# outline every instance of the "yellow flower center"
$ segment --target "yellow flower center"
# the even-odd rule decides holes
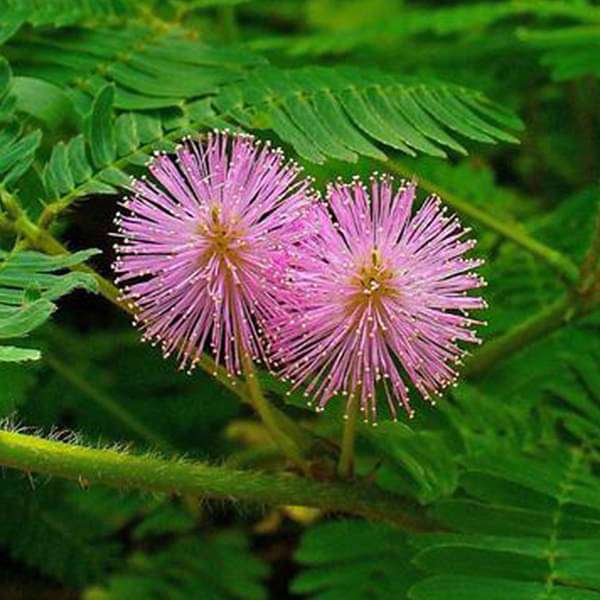
[[[221,209],[217,206],[212,206],[210,213],[210,221],[201,223],[198,229],[198,233],[202,234],[210,243],[210,253],[215,254],[219,257],[235,263],[239,257],[239,250],[243,245],[243,232],[240,228],[236,226],[236,220],[232,219],[226,222],[222,218]]]
[[[351,296],[348,303],[348,313],[354,313],[357,308],[369,306],[376,307],[382,298],[391,296],[397,293],[394,287],[389,285],[394,276],[393,271],[386,267],[379,250],[376,246],[371,252],[369,259],[352,275],[351,282],[352,286],[356,291]]]
[[[393,272],[385,267],[382,260],[381,254],[378,248],[374,247],[371,253],[370,261],[360,269],[357,276],[359,285],[362,289],[362,293],[367,296],[372,295],[382,295],[386,290],[389,291],[389,287],[386,285],[393,276]]]

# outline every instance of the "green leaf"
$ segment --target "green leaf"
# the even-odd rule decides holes
[[[40,360],[41,356],[40,351],[10,346],[0,346],[0,362],[19,362]]]
[[[22,306],[15,310],[11,310],[11,314],[4,314],[0,323],[0,339],[22,337],[45,322],[56,309],[55,305],[49,301],[44,299],[40,299],[32,303]],[[0,283],[6,283],[0,279]]]
[[[407,494],[414,495],[422,504],[453,494],[458,482],[458,470],[450,449],[438,434],[426,431],[416,432],[397,423],[386,422],[367,432],[367,436],[376,449],[376,455],[382,459],[382,464],[377,473],[377,482],[379,486],[389,491],[403,495]]]
[[[352,520],[341,520],[320,524],[305,532],[296,554],[296,560],[306,568],[294,580],[291,587],[292,592],[309,595],[316,600],[354,599],[369,598],[378,599],[403,598],[410,585],[417,579],[416,573],[409,561],[411,552],[401,532],[385,525]]]
[[[54,197],[59,197],[63,194],[69,192],[75,185],[73,176],[70,168],[68,148],[63,142],[59,142],[53,149],[50,159],[45,168],[44,173],[44,186],[53,193]]]
[[[19,139],[15,139],[11,146],[3,148],[0,154],[0,174],[8,172],[15,166],[21,171],[21,164],[30,160],[38,147],[41,139],[41,133],[38,131],[34,131]]]
[[[191,515],[169,504],[160,506],[143,520],[135,529],[133,533],[133,537],[138,540],[148,539],[154,536],[160,536],[166,534],[175,534],[188,533],[194,528],[194,521]]]
[[[600,546],[600,482],[592,469],[591,458],[586,449],[564,448],[550,453],[546,450],[541,457],[525,456],[518,451],[495,453],[488,449],[466,460],[466,470],[460,483],[467,497],[441,501],[434,506],[431,516],[443,525],[461,533],[426,534],[412,538],[419,551],[413,562],[432,576],[413,586],[409,594],[411,598],[441,598],[455,590],[456,597],[474,598],[529,597],[574,598],[600,598],[599,561],[597,557]]]
[[[542,51],[541,64],[550,68],[553,80],[563,81],[586,76],[600,77],[600,27],[597,22],[591,26],[587,24],[544,30],[521,29],[518,36],[521,40]],[[589,7],[590,15],[599,9]]]
[[[43,122],[47,127],[54,129],[68,124],[73,120],[74,108],[70,99],[60,87],[42,80],[28,77],[13,77],[12,93],[16,96],[16,110],[33,116]]]
[[[171,27],[160,30],[144,25],[138,20],[129,20],[126,27],[119,24],[108,27],[99,26],[97,20],[92,27],[73,27],[61,29],[58,39],[52,30],[36,31],[35,38],[18,39],[19,52],[12,60],[17,74],[48,82],[61,88],[71,96],[74,104],[87,112],[89,108],[89,94],[95,96],[109,84],[114,84],[114,107],[123,110],[152,110],[171,107],[179,109],[186,102],[213,94],[224,84],[239,80],[256,66],[267,61],[247,50],[230,47],[212,47],[196,40],[191,40],[183,28]],[[95,3],[88,0],[74,0],[73,5],[84,4],[90,9],[110,0]],[[54,0],[66,10],[72,5],[61,0]],[[134,4],[123,2],[131,10]]]
[[[426,580],[414,586],[409,593],[409,597],[414,600],[445,600],[449,598],[456,600],[472,600],[478,598],[489,600],[531,600],[535,598],[552,598],[558,600],[598,600],[600,594],[592,591],[571,589],[564,589],[559,586],[552,587],[551,597],[548,593],[547,586],[541,583],[535,583],[486,578],[451,576],[438,576]]]
[[[219,600],[265,600],[268,594],[260,581],[269,573],[266,565],[250,553],[245,535],[235,530],[225,530],[209,538],[196,534],[179,538],[173,543],[153,553],[139,552],[131,556],[125,569],[112,575],[102,586],[89,589],[85,595],[85,599],[123,600],[132,598],[157,599],[167,597],[181,598],[194,597],[200,589],[203,597]]]
[[[51,257],[32,251],[9,253],[0,250],[0,339],[11,339],[23,337],[45,323],[56,309],[54,301],[76,288],[83,288],[94,292],[97,288],[97,283],[92,275],[80,272],[60,273],[60,270],[77,265],[100,251],[94,250],[86,250],[72,255]],[[13,360],[18,361],[38,359],[40,354],[34,350],[19,348],[0,346],[3,361]]]
[[[116,158],[116,144],[112,113],[115,89],[114,85],[110,84],[102,88],[94,99],[88,125],[90,151],[93,163],[97,167],[102,167],[111,163]]]
[[[113,19],[118,16],[123,16],[130,13],[131,9],[128,2],[124,0],[99,0],[92,2],[85,0],[45,0],[41,3],[37,0],[21,0],[14,2],[8,1],[2,2],[2,22],[17,28],[26,22],[36,26],[52,25],[59,26],[69,25],[92,18],[97,22],[101,19]]]
[[[380,153],[369,142],[369,138],[414,156],[417,151],[440,157],[446,156],[440,144],[461,151],[463,147],[448,130],[482,142],[518,141],[499,126],[522,128],[521,122],[478,92],[457,86],[442,83],[416,84],[397,79],[373,69],[306,67],[302,69],[278,69],[274,67],[265,67],[256,70],[250,79],[224,87],[214,99],[215,108],[233,121],[257,128],[271,128],[285,141],[290,143],[301,156],[314,162],[323,162],[326,157],[355,161],[356,153],[380,157]]]
[[[32,481],[15,474],[7,474],[0,482],[0,543],[13,559],[22,563],[56,581],[62,582],[73,588],[78,588],[96,581],[115,565],[121,544],[110,538],[122,525],[115,517],[115,509],[110,513],[91,509],[92,501],[103,497],[103,490],[88,490],[86,500],[68,491],[73,486],[59,481],[37,483],[35,491],[31,489]],[[122,507],[127,505],[126,498],[121,493],[121,513],[125,512]],[[114,502],[110,505],[120,506]]]
[[[297,35],[277,35],[269,38],[259,37],[252,40],[251,47],[260,50],[282,51],[294,57],[304,58],[364,52],[383,54],[400,48],[409,47],[415,41],[422,46],[425,36],[430,37],[454,35],[451,44],[455,44],[458,36],[473,36],[478,34],[493,38],[494,33],[493,26],[498,27],[499,23],[525,16],[531,20],[546,20],[552,17],[598,23],[598,9],[584,0],[580,2],[570,2],[537,0],[532,2],[489,2],[459,3],[447,6],[416,6],[408,4],[385,6],[385,10],[378,11],[376,3],[366,18],[350,19],[350,23],[340,27],[337,6],[333,3],[323,3],[318,31]],[[504,36],[510,36],[514,26],[501,30]],[[468,49],[476,49],[477,44],[470,44]],[[352,12],[351,3],[347,9]]]

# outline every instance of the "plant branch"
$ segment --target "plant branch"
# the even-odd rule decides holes
[[[579,275],[579,269],[568,257],[533,238],[516,223],[505,222],[474,206],[469,202],[438,186],[434,183],[418,176],[419,185],[424,189],[441,197],[445,203],[451,206],[464,215],[478,222],[524,249],[545,262],[566,281],[571,284],[577,282]],[[389,161],[387,165],[390,170],[404,177],[412,177],[411,171],[396,161]]]
[[[50,352],[44,350],[43,357],[45,362],[59,375],[105,411],[124,425],[132,432],[136,434],[157,449],[170,453],[174,453],[174,448],[168,441],[141,422],[132,414],[106,394],[92,386],[88,381],[79,375],[76,371]]]
[[[197,364],[206,371],[214,376],[226,387],[240,398],[243,402],[248,402],[256,408],[262,419],[268,418],[270,423],[264,422],[273,436],[276,425],[282,429],[284,437],[291,436],[292,443],[307,453],[314,445],[315,441],[310,433],[298,425],[283,413],[269,403],[268,412],[261,403],[257,404],[255,399],[259,395],[264,398],[257,379],[253,379],[252,383],[255,389],[250,391],[247,384],[231,375],[204,353]],[[3,191],[3,201],[11,206],[12,223],[14,230],[22,235],[32,247],[51,255],[68,254],[68,250],[46,230],[33,223],[21,209],[15,199]],[[119,291],[113,284],[86,265],[76,265],[71,269],[88,273],[94,276],[98,284],[100,294],[119,308],[130,314],[135,314],[135,307],[121,298]]]
[[[576,311],[571,294],[566,294],[553,304],[513,328],[503,335],[486,343],[481,349],[473,354],[466,363],[463,373],[465,377],[476,378],[480,376],[499,362],[533,342],[555,331],[576,315]]]
[[[579,280],[564,296],[503,335],[487,343],[469,359],[463,373],[468,377],[477,377],[500,361],[535,341],[553,332],[572,320],[590,313],[597,307],[600,301],[600,212],[600,208],[596,220],[596,226],[589,249],[582,262]]]
[[[353,476],[354,458],[354,448],[356,433],[356,422],[359,410],[359,394],[355,393],[350,399],[348,405],[347,412],[344,416],[344,422],[342,438],[341,451],[339,458],[337,471],[340,478],[345,479],[349,479]]]
[[[337,483],[322,483],[287,474],[274,475],[258,472],[236,470],[181,460],[167,460],[145,455],[135,455],[110,449],[96,449],[9,431],[0,431],[0,465],[25,471],[60,477],[89,484],[97,483],[119,488],[136,488],[144,491],[231,500],[238,500],[271,505],[300,505],[318,508],[325,511],[343,512],[392,523],[408,531],[431,531],[437,528],[413,502],[359,484]]]
[[[14,198],[4,190],[0,190],[2,194],[2,200],[10,215],[13,230],[24,237],[32,248],[50,255],[58,255],[69,254],[68,250],[45,229],[32,222],[22,210]],[[93,275],[97,282],[100,294],[114,305],[130,314],[134,314],[134,307],[120,298],[119,290],[109,281],[85,264],[72,266],[72,270],[84,272]],[[207,356],[203,354],[198,364],[205,370],[216,377],[222,384],[244,400],[248,400],[243,382],[239,382]]]
[[[289,419],[283,413],[278,417],[269,401],[265,397],[256,376],[250,357],[246,354],[242,357],[248,393],[252,405],[261,418],[271,438],[286,456],[304,472],[309,472],[306,464],[302,457],[302,450],[300,444],[304,445],[304,437],[296,433],[301,431],[296,424]],[[307,447],[303,447],[305,451],[310,450],[310,440]]]

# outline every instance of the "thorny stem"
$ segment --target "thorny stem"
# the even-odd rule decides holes
[[[360,401],[358,393],[354,393],[351,397],[348,403],[346,414],[344,416],[344,422],[341,447],[337,471],[340,479],[349,479],[353,477],[354,459],[354,449],[356,434],[356,427]]]
[[[424,189],[441,197],[445,203],[453,207],[459,212],[501,235],[544,261],[567,282],[572,284],[577,281],[579,274],[578,268],[568,257],[535,239],[522,229],[518,223],[505,222],[477,208],[467,201],[441,188],[431,181],[418,177],[419,185]],[[397,161],[389,161],[386,165],[394,172],[404,177],[412,177],[412,172]]]
[[[411,502],[359,484],[337,483],[322,483],[289,474],[276,475],[250,471],[242,471],[195,462],[167,460],[145,455],[134,455],[110,449],[94,449],[71,443],[50,440],[11,431],[0,431],[0,465],[31,472],[71,479],[85,485],[97,483],[119,488],[136,488],[144,491],[231,500],[242,499],[260,504],[279,505],[300,505],[318,508],[325,511],[344,512],[391,523],[411,532],[434,531],[438,526],[424,516],[419,508]]]

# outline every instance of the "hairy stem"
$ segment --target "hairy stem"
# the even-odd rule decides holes
[[[437,526],[424,516],[420,508],[407,500],[356,484],[316,482],[289,474],[275,475],[258,472],[233,470],[225,467],[210,466],[196,462],[168,460],[149,456],[135,455],[108,449],[95,449],[8,431],[0,431],[0,465],[24,471],[56,476],[89,484],[98,483],[120,488],[136,488],[145,491],[232,500],[238,499],[261,504],[278,505],[292,504],[313,507],[326,511],[339,511],[393,523],[408,531],[432,531]]]
[[[465,200],[438,186],[434,183],[418,176],[419,185],[424,189],[441,197],[445,203],[451,206],[464,215],[478,222],[524,249],[545,262],[567,282],[572,283],[577,281],[579,274],[578,268],[568,257],[531,237],[519,224],[505,222],[481,210]],[[412,174],[408,168],[396,161],[389,161],[388,167],[392,171],[404,177],[411,177]]]
[[[337,470],[339,477],[343,479],[349,479],[353,476],[354,458],[354,447],[355,443],[357,419],[359,411],[359,399],[358,394],[354,394],[349,400],[346,414],[344,416],[344,422],[341,447],[341,452],[339,458]]]
[[[298,464],[302,452],[308,452],[313,445],[312,436],[283,413],[273,406],[265,399],[256,376],[249,377],[247,383],[242,382],[231,376],[225,369],[203,354],[198,363],[204,370],[213,375],[226,387],[244,401],[249,402],[254,406],[273,436],[287,439],[286,446],[286,454]],[[32,247],[51,255],[68,254],[68,250],[47,231],[30,221],[13,197],[4,192],[3,200],[6,204],[5,194],[12,211],[14,229],[24,237]],[[134,307],[120,298],[119,291],[114,285],[86,265],[76,265],[73,269],[91,274],[95,277],[101,294],[116,306],[130,314],[134,314]],[[275,432],[276,428],[281,430],[280,436]],[[283,440],[274,439],[281,446]]]

